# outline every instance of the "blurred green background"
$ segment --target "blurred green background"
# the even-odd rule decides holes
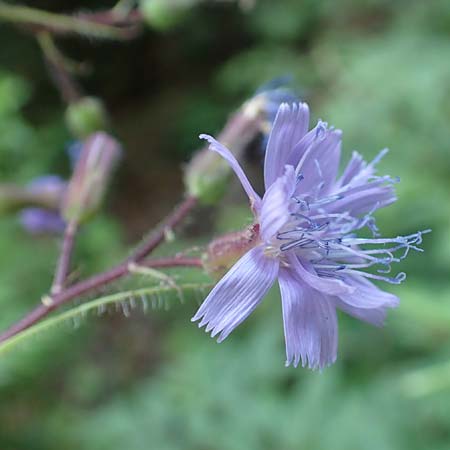
[[[322,373],[285,367],[280,301],[275,290],[251,318],[220,346],[189,322],[202,293],[181,304],[176,298],[164,298],[169,310],[134,311],[128,319],[120,312],[80,319],[79,328],[68,324],[0,357],[0,449],[217,450],[321,450],[450,449],[450,2],[446,0],[257,0],[254,8],[244,12],[233,2],[207,2],[192,9],[179,24],[163,32],[148,29],[134,42],[116,43],[74,39],[58,40],[58,44],[68,55],[92,64],[92,74],[81,82],[88,93],[103,98],[112,116],[113,128],[127,149],[104,212],[81,232],[75,257],[78,276],[103,269],[127,253],[127,247],[163,216],[182,195],[181,166],[198,146],[199,132],[218,133],[228,115],[262,84],[278,76],[290,75],[302,98],[310,103],[315,120],[319,117],[344,130],[345,157],[355,148],[369,159],[387,145],[391,150],[380,166],[380,172],[400,176],[398,203],[377,215],[383,235],[407,234],[430,227],[434,233],[425,237],[424,254],[411,254],[400,269],[408,272],[408,281],[394,290],[402,299],[400,309],[390,312],[386,327],[379,330],[340,315],[339,361]],[[0,34],[0,181],[24,184],[41,174],[54,173],[67,177],[70,171],[65,149],[71,139],[63,120],[64,107],[48,76],[37,45],[29,35],[1,23]],[[57,237],[31,237],[22,230],[15,216],[0,217],[0,327],[5,328],[35,304],[50,284],[59,246]],[[250,217],[240,189],[233,180],[233,187],[218,209],[202,209],[193,217],[177,247],[195,246],[220,231],[239,229]],[[112,6],[110,1],[29,1],[29,5],[60,11]],[[150,283],[144,278],[116,284],[110,291]],[[247,162],[257,174],[260,164],[252,157]],[[193,276],[186,271],[176,274],[182,282]]]

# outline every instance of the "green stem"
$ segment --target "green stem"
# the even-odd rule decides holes
[[[61,94],[63,99],[68,103],[76,102],[78,100],[82,97],[82,92],[75,79],[71,75],[75,68],[74,63],[68,60],[59,52],[53,40],[51,33],[47,31],[41,31],[36,34],[37,40],[41,48],[48,65],[50,75],[55,83]]]
[[[125,31],[119,28],[104,24],[96,23],[88,19],[74,16],[58,14],[24,6],[19,6],[13,5],[0,1],[0,21],[32,26],[59,34],[78,34],[95,38],[104,39],[124,39],[128,36]]]

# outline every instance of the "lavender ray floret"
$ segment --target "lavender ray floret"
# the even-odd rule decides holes
[[[286,365],[301,365],[314,369],[322,369],[335,361],[337,352],[337,333],[336,308],[378,327],[383,324],[387,309],[397,307],[399,302],[397,297],[378,288],[371,280],[400,284],[407,277],[403,271],[391,277],[393,264],[404,260],[411,250],[423,251],[420,247],[426,230],[404,236],[382,238],[374,217],[374,212],[396,201],[394,186],[400,180],[395,177],[376,175],[376,166],[388,150],[382,150],[371,162],[367,162],[355,151],[341,178],[337,178],[341,149],[342,133],[321,121],[308,132],[309,110],[305,104],[285,105],[280,106],[269,140],[264,169],[265,193],[261,199],[257,196],[239,164],[228,150],[212,138],[207,137],[213,150],[221,154],[233,168],[248,194],[257,204],[253,209],[255,224],[260,231],[254,247],[239,260],[213,289],[193,319],[222,342],[255,308],[277,277],[280,286],[286,347]],[[360,237],[363,230],[371,237]]]

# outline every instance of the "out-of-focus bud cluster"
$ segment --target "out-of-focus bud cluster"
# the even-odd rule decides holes
[[[182,20],[192,7],[202,0],[140,0],[139,7],[145,21],[149,26],[162,31],[169,29],[178,24]]]
[[[214,240],[209,244],[206,252],[202,259],[204,268],[209,274],[218,279],[222,277],[235,262],[258,243],[259,239],[259,224],[253,224],[244,230],[236,232],[229,233]]]
[[[56,175],[45,175],[34,180],[25,187],[14,185],[0,185],[0,214],[5,214],[19,212],[19,220],[25,230],[32,234],[57,233],[64,229],[64,222],[61,218],[59,212],[59,207],[66,188],[66,182]]]
[[[61,216],[59,211],[61,203],[67,187],[67,183],[57,175],[46,175],[32,180],[27,186],[23,187],[15,185],[0,185],[0,214],[5,214],[18,212],[18,219],[24,230],[33,235],[54,234],[61,233],[65,227],[65,223]]]
[[[59,233],[64,230],[65,224],[59,213],[59,207],[67,186],[66,182],[56,175],[45,175],[34,180],[25,188],[29,193],[30,197],[36,200],[30,204],[38,205],[25,208],[21,212],[19,218],[21,224],[25,230],[31,234],[36,234]]]
[[[115,139],[103,132],[93,133],[85,142],[77,141],[72,144],[68,151],[73,169],[73,174],[69,183],[55,175],[48,175],[37,178],[24,187],[10,184],[0,184],[0,214],[19,213],[19,221],[26,231],[34,235],[59,233],[63,231],[67,223],[72,222],[79,224],[85,221],[97,211],[100,206],[114,169],[121,155],[121,146]]]
[[[51,209],[57,209],[61,198],[65,188],[65,182],[59,177],[52,175],[47,175],[36,179],[26,186],[22,187],[11,184],[4,184],[0,185],[0,214],[11,213],[22,209],[27,206],[40,207]]]
[[[90,136],[84,143],[79,157],[62,203],[61,212],[64,219],[68,222],[75,222],[80,224],[90,218],[100,207],[114,169],[120,158],[122,153],[120,143],[105,132],[99,132]]]
[[[67,108],[65,115],[66,122],[69,129],[74,136],[79,139],[84,139],[94,132],[108,129],[108,116],[105,108],[101,100],[95,97],[84,97],[79,100],[70,104]]]

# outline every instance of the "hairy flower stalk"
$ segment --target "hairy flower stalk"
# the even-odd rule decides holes
[[[375,165],[387,151],[382,152],[373,162],[366,163],[356,151],[341,176],[337,177],[341,150],[341,132],[321,121],[309,132],[309,110],[307,104],[280,105],[267,146],[264,169],[265,192],[262,198],[256,193],[236,159],[229,150],[210,136],[204,135],[199,136],[209,141],[210,149],[220,154],[234,170],[249,198],[259,233],[259,238],[253,247],[243,255],[213,289],[192,319],[196,321],[221,342],[255,309],[277,278],[281,293],[286,351],[286,365],[301,365],[314,369],[321,369],[335,362],[337,355],[338,334],[336,308],[378,327],[383,324],[387,309],[398,306],[399,301],[397,297],[380,289],[372,283],[371,279],[397,284],[405,279],[405,273],[391,275],[391,265],[406,257],[410,249],[421,251],[422,234],[428,231],[392,238],[380,238],[373,214],[378,209],[393,203],[396,199],[393,187],[398,180],[385,176],[376,175]],[[358,231],[368,229],[372,237],[358,237]]]

